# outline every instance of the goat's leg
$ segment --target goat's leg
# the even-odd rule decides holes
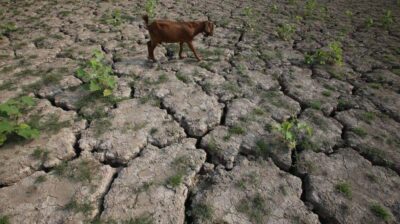
[[[158,43],[156,43],[152,41],[151,41],[149,49],[149,58],[153,60],[153,61],[157,61],[156,60],[154,56],[154,49],[156,48],[157,44]]]
[[[148,52],[148,59],[151,60],[152,59],[151,56],[151,40],[147,42]]]
[[[183,44],[185,43],[181,42],[180,43],[179,57],[181,59],[183,59],[184,58],[182,54],[183,50]]]
[[[188,45],[194,54],[197,60],[200,61],[201,61],[201,59],[198,55],[195,49],[194,48],[193,44],[191,43],[193,42],[187,42]]]

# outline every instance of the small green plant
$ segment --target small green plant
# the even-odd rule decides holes
[[[312,128],[305,123],[299,122],[295,119],[294,118],[285,121],[275,126],[275,129],[280,133],[284,140],[287,144],[289,148],[289,149],[293,149],[296,147],[297,143],[300,139],[302,130],[306,131],[308,136],[312,136]]]
[[[222,88],[227,91],[233,94],[238,93],[240,93],[241,89],[239,87],[236,82],[231,81],[227,81],[222,84]]]
[[[37,147],[33,152],[32,154],[33,158],[38,159],[36,160],[46,161],[48,158],[49,152],[48,150],[44,150],[39,147]]]
[[[182,182],[183,180],[183,175],[181,173],[177,173],[179,174],[176,174],[172,176],[167,179],[167,185],[172,186],[174,188],[178,187]]]
[[[57,133],[63,128],[68,127],[71,125],[72,121],[68,120],[62,121],[58,120],[60,119],[60,115],[53,113],[55,114],[46,114],[46,116],[35,115],[31,116],[30,116],[28,124],[29,125],[33,128],[40,130],[44,132],[53,133]]]
[[[352,197],[352,193],[351,186],[349,183],[345,182],[342,182],[338,183],[335,187],[336,190],[344,195],[345,197],[350,199]]]
[[[335,42],[330,43],[328,46],[328,50],[318,49],[314,54],[306,53],[305,56],[305,63],[311,65],[318,64],[322,65],[327,64],[331,64],[342,65],[343,63],[343,51],[340,43],[335,41]]]
[[[211,137],[211,138],[208,143],[207,145],[207,149],[212,152],[218,151],[219,149],[216,141],[214,137]]]
[[[302,16],[296,15],[295,18],[296,22],[299,23],[302,21],[303,21],[304,18]]]
[[[229,133],[230,134],[241,135],[245,134],[245,130],[242,126],[238,125],[233,125],[235,126],[230,127],[228,131]]]
[[[363,129],[359,127],[354,127],[356,128],[353,128],[350,130],[359,136],[363,138],[367,136],[367,132]]]
[[[72,200],[64,206],[64,209],[67,210],[74,211],[72,212],[78,213],[80,212],[86,215],[93,211],[94,208],[93,207],[90,203],[87,202],[83,203],[78,203],[77,201],[73,200]]]
[[[394,18],[393,17],[392,12],[391,10],[387,10],[385,14],[382,18],[382,25],[385,29],[389,29],[393,23],[394,22]]]
[[[192,207],[191,211],[188,212],[188,215],[192,217],[200,223],[205,223],[210,220],[211,220],[214,213],[213,207],[207,204],[196,204]]]
[[[93,179],[91,170],[93,170],[95,169],[94,164],[93,164],[88,161],[81,161],[78,165],[74,167],[76,169],[73,169],[73,174],[71,171],[70,176],[71,178],[78,181],[86,181],[90,183],[92,180]]]
[[[8,216],[4,215],[0,215],[0,224],[10,224],[10,218]]]
[[[0,37],[2,36],[6,36],[10,34],[12,32],[16,31],[17,29],[16,25],[14,23],[10,22],[9,23],[1,24],[0,27]]]
[[[274,3],[271,7],[272,14],[273,13],[277,13],[278,11],[278,6],[275,4]]]
[[[345,12],[346,16],[348,16],[351,20],[353,16],[353,12],[350,10],[346,10]]]
[[[266,207],[266,202],[264,198],[258,193],[251,198],[247,198],[240,201],[237,207],[238,211],[247,215],[253,223],[264,223],[263,221],[263,217],[269,213],[268,209]]]
[[[341,65],[343,62],[343,51],[340,43],[335,41],[335,42],[330,43],[329,46],[330,51],[329,52],[330,59],[336,64],[337,64]]]
[[[153,135],[157,133],[158,131],[158,129],[154,127],[150,129],[150,134]]]
[[[189,83],[190,81],[189,77],[186,75],[180,72],[177,72],[176,75],[177,79],[185,83]]]
[[[243,10],[244,16],[245,14],[244,25],[244,30],[251,31],[251,32],[254,31],[255,23],[256,23],[255,18],[254,11],[253,13],[253,8],[249,7],[245,7]]]
[[[268,144],[262,139],[258,139],[260,140],[257,140],[255,144],[257,145],[255,145],[256,153],[257,155],[266,157],[270,155],[270,152]]]
[[[337,107],[338,110],[341,111],[351,108],[352,104],[347,100],[343,99],[339,99]]]
[[[42,176],[38,176],[35,180],[35,184],[42,183],[46,181],[47,179],[45,175],[40,175]]]
[[[16,135],[21,137],[25,139],[33,139],[38,138],[40,134],[39,130],[33,128],[26,123],[19,121],[19,117],[25,112],[29,109],[36,104],[33,98],[27,96],[23,96],[15,99],[11,99],[4,103],[0,104],[0,146],[4,144],[7,139],[11,136]]]
[[[122,222],[122,224],[153,224],[154,222],[153,218],[149,215],[144,215],[136,218],[132,218],[128,220]]]
[[[111,95],[113,90],[116,86],[116,78],[113,74],[111,66],[104,64],[104,54],[100,50],[96,50],[93,52],[93,56],[84,67],[79,68],[77,71],[77,77],[82,79],[84,82],[89,83],[89,90],[92,92],[102,91],[103,96],[107,96]]]
[[[317,100],[312,100],[314,101],[310,101],[308,104],[309,107],[314,109],[316,110],[320,110],[321,108],[321,101]]]
[[[238,181],[237,181],[235,185],[242,190],[247,190],[245,189],[249,186],[247,185],[257,185],[259,182],[259,175],[255,172],[251,172],[249,173],[243,177]]]
[[[112,13],[107,15],[105,15],[103,19],[106,24],[114,26],[118,26],[122,24],[123,20],[121,15],[121,11],[117,9],[117,10],[112,11]]]
[[[328,97],[332,95],[331,91],[326,90],[322,92],[322,96],[323,94],[324,96]]]
[[[158,0],[146,0],[145,7],[145,11],[146,9],[147,14],[150,18],[154,18],[155,14],[155,10],[158,3]]]
[[[279,37],[284,40],[286,41],[291,39],[293,34],[294,34],[295,30],[295,26],[290,24],[282,24],[284,25],[280,25],[277,31]]]
[[[173,169],[179,170],[177,171],[181,173],[185,172],[186,169],[192,165],[191,162],[191,160],[189,156],[187,156],[183,155],[185,156],[180,156],[174,159],[172,163],[172,166],[175,168]]]
[[[305,4],[305,12],[306,16],[310,16],[313,15],[313,14],[316,10],[318,5],[316,0],[307,0]]]
[[[89,161],[80,161],[79,163],[71,165],[64,161],[60,164],[54,167],[53,172],[54,175],[62,177],[66,177],[72,180],[77,181],[90,183],[93,179],[92,172],[91,170],[95,170],[97,168],[95,164],[96,163],[92,163]]]
[[[0,215],[0,224],[10,224],[9,217],[8,216]]]
[[[387,222],[391,220],[392,219],[392,215],[388,209],[384,207],[377,203],[373,203],[370,207],[370,209],[373,213],[376,216]]]
[[[53,174],[57,176],[61,176],[65,175],[65,174],[67,171],[67,167],[68,165],[66,161],[61,162],[63,163],[56,165],[58,166],[55,166],[53,170]]]
[[[365,22],[365,24],[367,28],[371,28],[374,24],[374,19],[372,17],[368,17]]]
[[[375,119],[376,115],[374,112],[365,112],[361,114],[361,119],[366,122],[366,123],[371,124],[374,119]]]

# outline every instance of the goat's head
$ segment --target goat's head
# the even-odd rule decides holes
[[[204,34],[206,37],[211,36],[213,35],[214,25],[213,23],[209,21],[205,21],[204,28]]]

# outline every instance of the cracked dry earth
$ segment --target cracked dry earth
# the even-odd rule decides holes
[[[212,20],[217,24],[212,37],[197,36],[194,44],[204,59],[199,64],[186,47],[187,59],[177,60],[177,44],[164,44],[156,49],[157,64],[146,61],[148,34],[140,17],[144,12],[145,1],[55,1],[2,1],[0,5],[0,25],[13,22],[18,29],[5,33],[0,40],[0,103],[21,95],[31,95],[37,100],[36,106],[22,119],[33,119],[42,126],[40,138],[31,141],[9,142],[0,147],[0,223],[225,223],[234,224],[259,223],[400,223],[400,4],[393,0],[374,1],[362,0],[317,1],[316,9],[309,16],[305,1],[211,1],[182,1],[160,0],[156,8],[156,17],[185,20]],[[111,102],[90,93],[76,75],[76,69],[90,58],[94,49],[102,50],[118,79],[113,95],[117,100]],[[279,134],[272,127],[293,116],[312,127],[314,131],[307,143],[290,150]],[[342,45],[344,61],[342,65],[306,65],[305,54],[327,46],[331,41],[339,41]],[[277,32],[279,25],[293,24],[295,31],[290,40],[282,40]],[[121,10],[121,24],[109,24],[106,19],[116,10]],[[389,8],[395,21],[385,28],[380,24]],[[244,12],[245,6],[253,10],[250,16]],[[253,24],[251,29],[242,29],[245,23]],[[266,153],[259,154],[260,143]]]

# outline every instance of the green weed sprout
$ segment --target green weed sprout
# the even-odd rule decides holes
[[[327,64],[331,64],[342,65],[343,63],[343,51],[340,43],[335,41],[335,42],[330,43],[328,46],[328,50],[318,49],[314,54],[308,53],[305,54],[305,63],[311,65],[318,64],[322,65]]]
[[[284,24],[280,26],[279,27],[277,31],[278,32],[278,36],[282,39],[286,41],[291,39],[293,34],[294,34],[295,30],[295,26],[290,24]]]
[[[113,90],[116,86],[116,78],[113,74],[111,66],[104,64],[104,54],[99,50],[95,50],[93,53],[93,57],[89,60],[86,66],[82,67],[77,70],[77,77],[82,79],[84,82],[89,83],[89,89],[91,92],[102,91],[103,96],[107,96],[111,95]]]
[[[305,130],[308,136],[312,136],[313,131],[311,127],[305,123],[301,122],[298,122],[297,119],[292,119],[284,121],[280,124],[275,125],[275,130],[277,130],[281,135],[284,139],[288,146],[291,150],[295,148],[296,148],[298,140],[300,139],[300,133],[304,130]]]
[[[145,9],[147,13],[147,14],[150,18],[154,18],[155,14],[155,10],[157,3],[158,5],[158,0],[146,0]]]
[[[0,146],[4,144],[10,135],[14,135],[15,134],[26,139],[34,139],[38,138],[40,134],[39,130],[35,129],[31,127],[27,124],[18,120],[21,114],[25,111],[36,104],[32,97],[27,96],[23,96],[15,99],[11,99],[4,103],[0,104]]]
[[[385,29],[389,29],[391,25],[392,25],[394,21],[393,17],[392,12],[391,10],[387,10],[385,14],[382,19],[382,24]]]
[[[247,29],[251,31],[255,30],[254,29],[254,26],[255,22],[253,9],[250,7],[245,7],[243,11],[244,15],[245,15],[245,19],[244,23],[245,29]]]

